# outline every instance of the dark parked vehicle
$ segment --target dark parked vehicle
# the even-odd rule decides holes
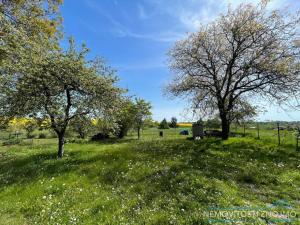
[[[187,130],[182,130],[181,132],[180,130],[180,135],[189,135],[189,131]]]
[[[279,127],[279,130],[285,130],[287,128],[283,127]],[[272,130],[278,130],[278,127],[277,127]]]

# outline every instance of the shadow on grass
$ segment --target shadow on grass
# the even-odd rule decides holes
[[[87,143],[93,144],[106,145],[116,144],[131,143],[135,141],[137,141],[137,139],[135,138],[121,138],[123,139],[117,138],[109,138],[107,139],[96,141],[89,140]]]
[[[87,146],[86,150],[78,150],[68,151],[65,158],[57,160],[55,152],[39,152],[33,155],[26,155],[18,157],[12,156],[0,160],[0,189],[17,184],[21,186],[45,178],[59,176],[71,172],[78,174],[85,174],[92,181],[99,182],[105,185],[118,187],[121,191],[126,192],[140,193],[143,197],[146,204],[150,204],[155,199],[165,195],[176,199],[179,194],[187,196],[194,196],[197,201],[215,204],[220,200],[211,197],[221,190],[219,181],[225,185],[223,192],[227,188],[232,188],[236,185],[241,188],[250,184],[272,188],[278,184],[278,176],[284,171],[295,167],[299,161],[299,154],[283,149],[272,147],[266,148],[254,141],[245,141],[226,143],[218,139],[205,139],[200,141],[174,140],[138,141],[127,139],[123,140],[112,140],[102,143],[95,143]],[[96,150],[99,145],[104,145],[108,148],[104,151]],[[278,167],[278,163],[286,164],[284,168]],[[118,147],[111,150],[109,145]],[[206,194],[198,192],[204,189]],[[129,145],[121,145],[125,143]]]

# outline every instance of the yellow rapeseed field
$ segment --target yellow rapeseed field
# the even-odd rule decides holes
[[[192,123],[178,123],[178,126],[181,127],[192,127]]]

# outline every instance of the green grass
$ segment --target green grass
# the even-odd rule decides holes
[[[175,130],[166,130],[164,138],[158,138],[158,130],[154,129],[144,131],[142,140],[136,140],[134,134],[122,141],[108,141],[104,143],[66,144],[64,159],[56,160],[56,139],[25,141],[18,145],[0,147],[0,224],[210,224],[224,224],[224,221],[216,221],[203,217],[202,213],[212,207],[231,210],[238,207],[253,209],[264,209],[273,210],[282,208],[297,212],[299,217],[300,207],[300,153],[295,151],[292,138],[281,146],[276,145],[276,136],[258,140],[251,136],[230,138],[227,142],[210,138],[195,142],[178,135],[179,129]],[[240,224],[272,224],[270,220],[262,216],[250,219]],[[288,207],[276,204],[276,202],[287,202]],[[291,224],[300,224],[298,219]],[[234,222],[226,224],[237,224]]]

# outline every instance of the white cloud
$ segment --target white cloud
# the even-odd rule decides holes
[[[242,3],[251,3],[256,4],[260,2],[260,0],[221,0],[217,1],[213,0],[185,0],[185,3],[181,0],[144,0],[145,4],[139,3],[137,5],[138,19],[142,20],[149,19],[154,19],[160,16],[165,15],[172,18],[173,20],[179,22],[173,27],[169,27],[161,31],[146,33],[137,32],[129,26],[125,26],[123,22],[116,20],[114,16],[99,6],[96,1],[86,0],[86,4],[99,15],[107,19],[112,26],[111,31],[113,35],[122,38],[126,37],[149,40],[159,42],[174,42],[184,37],[187,32],[192,32],[198,29],[200,25],[208,23],[216,18],[221,13],[227,10],[229,4],[233,7],[235,7]],[[270,4],[270,8],[274,8],[288,4],[288,0],[273,0]],[[148,8],[150,6],[154,12],[146,12],[145,7],[146,3]],[[89,29],[97,33],[97,27],[92,28],[89,25]],[[119,3],[115,0],[114,0],[114,4],[116,7],[120,7]],[[120,8],[121,13],[125,15],[124,9]]]
[[[187,31],[191,32],[196,30],[201,24],[205,24],[213,20],[221,13],[225,12],[229,5],[234,8],[243,3],[259,4],[260,0],[205,0],[185,0],[184,2],[180,0],[149,0],[155,7],[159,14],[166,14],[172,17],[179,22],[182,26]],[[268,8],[272,9],[289,5],[289,0],[271,0]]]
[[[132,31],[127,28],[123,27],[115,27],[112,31],[116,36],[121,37],[130,37],[139,39],[143,39],[155,41],[160,42],[174,42],[183,38],[184,36],[183,34],[175,32],[169,31],[153,33],[145,34],[147,33],[137,33]]]
[[[105,11],[101,8],[94,2],[90,0],[86,0],[86,3],[88,7],[96,12],[101,16],[107,19],[113,26],[111,30],[112,33],[116,36],[121,38],[124,37],[128,37],[140,39],[144,39],[153,41],[162,42],[173,42],[183,38],[184,34],[168,30],[160,32],[152,33],[140,33],[132,31],[130,28],[124,25],[117,20],[107,11]],[[98,33],[96,28],[92,28],[90,27],[92,26],[86,27],[95,33]],[[144,18],[147,14],[143,14]]]

